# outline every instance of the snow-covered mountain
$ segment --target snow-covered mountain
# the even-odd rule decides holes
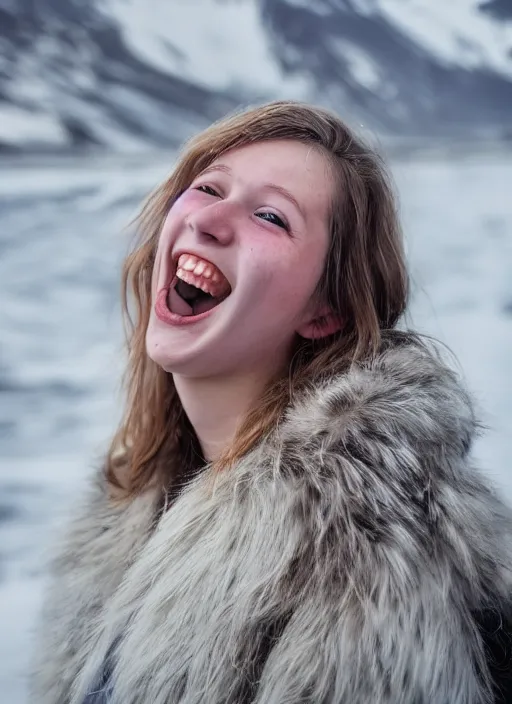
[[[0,147],[6,150],[96,148],[122,151],[177,144],[198,127],[240,105],[280,97],[307,99],[336,108],[342,115],[382,135],[409,136],[510,137],[512,133],[512,0],[0,0]]]

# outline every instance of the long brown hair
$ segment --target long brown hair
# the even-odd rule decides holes
[[[371,358],[380,347],[383,332],[395,327],[406,306],[408,290],[408,279],[394,197],[389,178],[379,156],[351,131],[337,116],[326,110],[295,102],[279,101],[236,114],[214,124],[189,142],[170,177],[149,197],[139,217],[138,242],[125,261],[122,275],[123,309],[127,323],[129,362],[126,376],[127,396],[125,415],[111,445],[107,460],[107,479],[116,494],[130,499],[156,480],[168,489],[186,469],[202,461],[196,436],[185,415],[171,375],[160,368],[146,354],[145,339],[151,304],[151,275],[159,234],[168,211],[174,201],[206,167],[226,151],[255,142],[277,139],[298,140],[322,151],[331,163],[335,189],[330,216],[330,245],[317,295],[345,322],[340,333],[314,341],[298,338],[287,378],[272,381],[259,401],[243,421],[227,453],[216,462],[217,469],[226,470],[274,428],[296,390],[325,375],[342,372],[349,364]]]

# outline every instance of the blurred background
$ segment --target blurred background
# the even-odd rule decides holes
[[[129,224],[146,194],[171,171],[178,146],[190,135],[235,108],[277,98],[303,99],[331,107],[377,146],[389,162],[399,196],[413,283],[409,324],[444,341],[454,351],[488,428],[475,447],[475,457],[509,502],[512,498],[512,0],[0,0],[0,697],[3,703],[21,704],[27,701],[25,679],[30,655],[31,636],[45,578],[45,550],[87,476],[99,461],[120,414],[119,380],[125,362],[119,309],[119,269],[130,242]]]

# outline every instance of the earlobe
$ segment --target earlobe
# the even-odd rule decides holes
[[[324,307],[318,311],[315,316],[301,325],[296,331],[300,336],[309,339],[320,339],[336,333],[343,328],[343,321],[326,306]]]

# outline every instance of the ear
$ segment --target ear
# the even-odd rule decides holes
[[[330,310],[328,306],[325,305],[316,311],[314,315],[308,319],[297,328],[296,332],[302,337],[309,339],[320,339],[339,331],[343,326],[342,320]]]

